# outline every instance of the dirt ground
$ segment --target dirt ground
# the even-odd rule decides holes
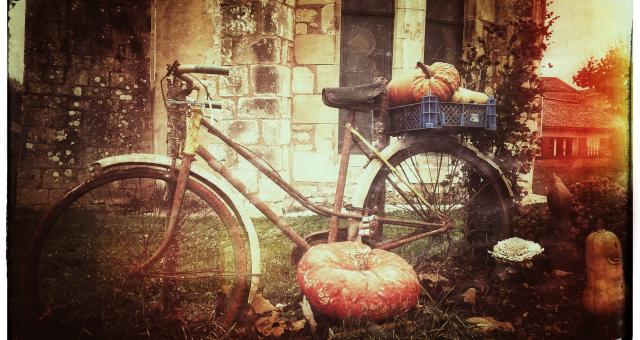
[[[447,280],[435,283],[422,281],[431,295],[437,295],[441,291],[454,287],[446,302],[448,308],[457,310],[462,316],[490,316],[499,321],[510,322],[513,326],[513,333],[505,332],[501,335],[506,338],[531,339],[617,339],[625,336],[625,324],[623,316],[610,318],[590,316],[582,307],[581,298],[585,283],[585,275],[583,269],[572,272],[560,271],[549,267],[543,255],[531,269],[522,269],[503,280],[497,275],[505,269],[490,263],[476,263],[470,266],[469,259],[461,256],[438,261],[433,261],[418,269],[419,272],[438,273]],[[475,288],[477,292],[475,303],[464,303],[461,296],[470,288]]]

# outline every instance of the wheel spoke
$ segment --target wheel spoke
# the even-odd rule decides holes
[[[438,239],[447,244],[446,248],[453,247],[454,243],[465,239],[464,234],[482,231],[483,238],[490,239],[498,235],[508,227],[508,212],[504,203],[510,199],[504,193],[508,191],[502,188],[500,183],[495,177],[497,172],[493,172],[492,165],[482,158],[472,149],[449,137],[435,142],[427,138],[416,142],[388,158],[387,162],[399,171],[398,175],[408,179],[433,208],[433,211],[407,191],[405,187],[396,181],[394,175],[380,170],[370,187],[364,207],[370,207],[375,197],[382,195],[386,196],[375,201],[385,202],[386,208],[379,210],[390,211],[400,211],[408,214],[401,217],[412,216],[421,220],[431,222],[438,212],[446,217],[455,232]],[[382,235],[386,238],[390,237],[395,239],[408,237],[406,231],[415,229],[392,226],[390,230]],[[427,247],[441,247],[435,244],[431,245],[426,239],[417,242]],[[398,249],[416,249],[409,246]]]
[[[64,322],[81,332],[86,331],[99,338],[134,338],[143,332],[166,331],[172,325],[154,325],[157,313],[172,313],[179,309],[192,318],[210,318],[215,314],[217,318],[211,322],[230,325],[248,295],[249,257],[238,252],[249,248],[239,225],[229,209],[216,194],[197,182],[189,181],[179,222],[180,231],[165,254],[157,261],[141,272],[133,270],[156,250],[164,238],[166,214],[171,205],[166,203],[171,185],[162,170],[144,168],[103,173],[76,188],[70,202],[62,202],[52,209],[55,213],[37,228],[49,231],[37,234],[48,235],[41,249],[34,253],[41,255],[38,261],[28,261],[41,267],[28,269],[38,281],[38,292],[33,292],[46,306],[65,304]],[[213,302],[224,289],[228,304],[222,305]],[[182,329],[177,328],[171,338],[183,336]]]

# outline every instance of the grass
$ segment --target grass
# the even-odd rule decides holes
[[[150,278],[141,285],[126,280],[127,263],[131,263],[131,256],[135,259],[145,258],[159,241],[158,235],[145,238],[145,232],[138,229],[143,221],[117,219],[108,221],[83,211],[67,216],[63,222],[64,232],[48,240],[44,250],[44,274],[51,273],[52,281],[43,282],[46,300],[65,316],[52,330],[66,332],[66,326],[81,324],[79,336],[88,336],[107,328],[111,334],[133,334],[141,337],[164,338],[221,337],[226,331],[213,323],[216,295],[226,289],[224,283],[214,283],[213,286],[194,280],[179,281],[173,292],[181,302],[189,301],[190,310],[184,310],[179,317],[190,320],[192,327],[187,332],[178,320],[168,320],[160,318],[162,294],[160,287],[167,281]],[[465,328],[455,313],[442,308],[448,296],[443,293],[434,300],[427,294],[421,295],[419,307],[406,315],[382,325],[356,320],[346,320],[341,323],[328,322],[325,330],[337,339],[366,338],[374,339],[415,337],[420,338],[461,338]],[[295,245],[267,219],[255,219],[254,223],[259,237],[262,257],[261,293],[274,303],[290,303],[300,294],[295,278],[296,269],[291,257]],[[408,260],[418,271],[432,256],[446,254],[459,245],[462,239],[461,231],[420,240],[401,247],[395,250]],[[211,257],[220,252],[209,237],[219,240],[227,253],[229,241],[220,238],[211,232],[204,236],[198,232],[199,239],[189,239],[191,246],[185,248],[183,253],[192,254],[178,266],[198,267],[204,257]],[[301,236],[327,229],[329,218],[312,216],[285,219]],[[215,230],[216,222],[194,217],[187,227],[195,230]],[[82,297],[97,303],[80,313],[65,309]],[[385,237],[397,236],[401,229],[386,227]],[[136,310],[141,299],[145,300],[146,310],[143,317]],[[84,278],[82,270],[100,274]],[[146,329],[129,333],[142,323]],[[104,227],[112,224],[118,227],[117,231]],[[224,256],[223,267],[231,262]]]

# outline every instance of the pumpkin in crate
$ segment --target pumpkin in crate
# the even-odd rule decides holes
[[[460,76],[456,68],[450,64],[440,62],[436,62],[429,66],[418,61],[417,68],[402,76],[392,78],[387,87],[388,98],[390,106],[394,106],[405,105],[419,102],[425,96],[431,94],[439,98],[440,101],[448,101],[460,85]]]
[[[461,87],[459,87],[453,94],[451,98],[451,102],[469,104],[469,103],[474,104],[486,104],[489,98],[485,93],[475,91],[471,90]]]
[[[601,229],[590,234],[586,239],[585,256],[587,280],[586,287],[583,292],[583,306],[591,313],[597,315],[609,316],[621,313],[624,307],[625,289],[621,256],[622,252],[620,242],[618,238],[614,233]]]
[[[421,287],[413,268],[401,257],[388,251],[373,249],[361,243],[348,241],[316,245],[304,254],[298,265],[296,278],[304,294],[316,311],[332,318],[342,319],[351,318],[375,321],[382,320],[404,313],[416,305]]]

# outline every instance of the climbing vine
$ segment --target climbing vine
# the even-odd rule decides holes
[[[518,183],[519,176],[530,172],[533,159],[538,149],[535,132],[531,129],[540,110],[540,63],[551,33],[550,27],[557,18],[552,12],[546,12],[541,20],[536,20],[534,12],[534,2],[529,0],[514,0],[511,4],[512,17],[505,24],[485,24],[483,31],[474,43],[465,47],[460,66],[464,86],[473,90],[488,93],[496,98],[498,119],[497,131],[474,134],[469,137],[472,143],[482,151],[492,154],[500,167],[513,185],[515,202],[519,202],[528,193]]]

